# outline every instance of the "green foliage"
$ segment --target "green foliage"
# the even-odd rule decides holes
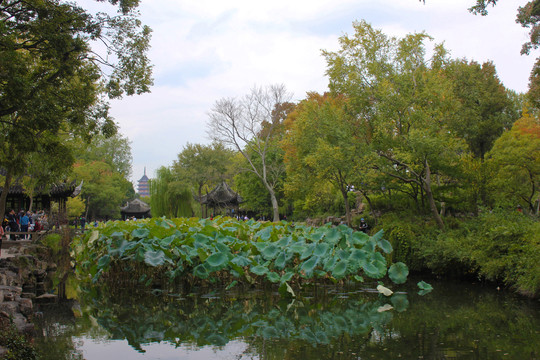
[[[0,346],[6,349],[7,353],[2,357],[2,360],[37,360],[38,356],[34,348],[30,342],[26,339],[24,335],[18,333],[14,326],[10,325],[4,328],[0,329]]]
[[[193,212],[193,197],[191,191],[181,179],[169,168],[163,166],[157,170],[155,178],[150,180],[151,207],[153,216],[166,216],[170,217],[187,216],[192,216]]]
[[[540,292],[540,278],[538,270],[538,262],[540,251],[540,222],[513,209],[496,209],[491,211],[483,210],[478,217],[464,218],[455,221],[443,232],[437,229],[434,223],[428,219],[404,214],[387,214],[380,219],[380,226],[385,228],[385,232],[394,249],[391,260],[406,262],[412,270],[417,271],[428,269],[441,276],[475,276],[480,278],[505,284],[525,294],[536,295]]]
[[[247,222],[218,217],[214,221],[192,218],[138,220],[134,222],[110,222],[105,226],[88,233],[73,244],[73,254],[79,265],[77,269],[80,278],[96,281],[102,277],[109,278],[121,277],[123,273],[130,274],[130,278],[149,284],[163,276],[170,281],[187,280],[198,282],[205,281],[231,283],[235,281],[247,284],[258,282],[284,283],[289,282],[299,285],[303,282],[316,282],[320,279],[337,280],[347,278],[353,281],[364,281],[360,274],[366,277],[380,279],[386,275],[388,266],[385,258],[377,249],[388,253],[392,251],[392,245],[384,239],[381,231],[371,237],[361,232],[355,232],[346,226],[313,228],[284,222],[272,223]],[[404,264],[394,264],[391,278],[397,283],[404,283],[407,271]]]

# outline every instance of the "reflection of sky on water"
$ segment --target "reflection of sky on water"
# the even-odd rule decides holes
[[[258,359],[259,357],[251,353],[246,353],[247,344],[241,341],[233,340],[223,347],[209,346],[198,347],[196,346],[181,346],[177,348],[173,345],[166,342],[148,344],[142,346],[146,353],[140,353],[135,350],[124,340],[100,341],[86,337],[80,338],[75,338],[74,342],[81,344],[78,348],[83,352],[84,360],[122,360],[124,359],[135,360],[239,360]]]

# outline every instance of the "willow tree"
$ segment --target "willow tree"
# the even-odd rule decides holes
[[[162,166],[156,172],[156,176],[149,181],[152,215],[155,216],[164,216],[172,218],[186,216],[186,217],[193,216],[192,201],[193,197],[189,189],[184,182],[180,181],[169,168]]]
[[[209,113],[210,121],[208,125],[208,134],[214,140],[219,142],[240,152],[248,163],[248,170],[254,173],[262,183],[270,196],[273,212],[273,221],[279,221],[279,206],[276,194],[276,187],[285,171],[282,157],[276,157],[271,149],[279,147],[276,137],[280,134],[277,130],[284,120],[284,105],[289,103],[291,96],[286,90],[284,85],[271,85],[263,88],[253,88],[247,95],[240,99],[230,98],[224,98],[217,101]]]
[[[0,3],[0,26],[2,33],[0,40],[0,166],[6,170],[3,189],[9,189],[14,177],[24,175],[28,160],[25,156],[41,148],[55,150],[59,154],[69,150],[66,144],[59,137],[59,133],[67,133],[73,136],[89,139],[96,133],[113,134],[116,130],[116,125],[109,115],[106,97],[113,98],[148,92],[152,83],[151,68],[146,54],[149,47],[150,29],[142,25],[136,11],[138,0],[108,0],[119,7],[118,13],[114,15],[99,13],[94,15],[72,2],[57,0],[5,0]],[[7,191],[2,191],[0,198],[0,216],[4,215]],[[62,163],[66,168],[72,165],[68,160]]]

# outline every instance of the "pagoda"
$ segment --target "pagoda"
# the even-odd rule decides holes
[[[138,181],[138,194],[142,197],[148,197],[150,196],[149,187],[149,179],[146,174],[146,166],[144,169],[144,175]]]

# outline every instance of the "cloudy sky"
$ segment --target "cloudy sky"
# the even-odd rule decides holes
[[[506,87],[521,92],[527,91],[528,76],[536,55],[520,56],[521,44],[527,40],[527,31],[514,22],[517,9],[528,1],[508,0],[502,1],[485,17],[472,15],[467,10],[476,0],[426,0],[426,4],[413,0],[276,0],[269,1],[237,0],[142,0],[140,8],[142,21],[153,29],[150,57],[154,66],[155,83],[151,93],[112,102],[112,114],[120,126],[121,131],[132,143],[134,184],[142,176],[145,167],[150,178],[160,166],[169,166],[187,143],[210,143],[206,133],[208,113],[215,101],[224,97],[241,97],[255,85],[282,83],[293,93],[295,101],[303,99],[308,91],[324,92],[327,88],[326,65],[320,50],[337,50],[339,36],[353,33],[351,22],[364,19],[386,34],[400,37],[408,33],[424,31],[434,38],[434,43],[444,42],[454,58],[465,58],[479,62],[490,60],[495,64],[500,78]]]

